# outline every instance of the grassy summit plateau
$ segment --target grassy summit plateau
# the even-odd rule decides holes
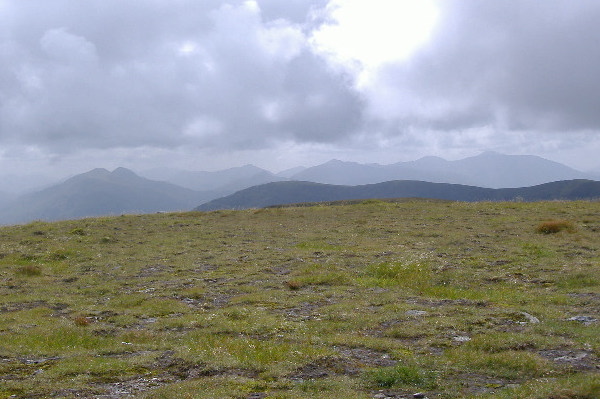
[[[345,205],[143,215],[49,223],[38,223],[0,228],[0,397],[29,398],[61,397],[118,398],[411,398],[418,392],[429,398],[484,398],[587,399],[600,398],[600,202],[472,203],[408,200],[395,202],[369,201]]]

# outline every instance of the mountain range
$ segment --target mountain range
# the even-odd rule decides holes
[[[145,177],[157,180],[164,180],[190,189],[214,191],[219,196],[227,195],[239,190],[265,183],[290,180],[342,185],[363,185],[395,180],[414,180],[468,185],[491,188],[525,187],[555,181],[577,179],[597,180],[600,176],[579,171],[562,164],[536,156],[526,155],[506,155],[489,151],[476,156],[453,161],[431,156],[412,161],[383,165],[374,163],[368,164],[336,160],[332,160],[309,168],[297,167],[275,174],[266,170],[250,165],[213,172],[196,172],[171,169],[156,169],[141,173]]]
[[[531,187],[496,189],[445,183],[436,183],[407,180],[400,180],[373,184],[353,186],[333,185],[320,183],[295,181],[270,183],[245,189],[228,196],[210,201],[194,209],[200,211],[207,211],[225,209],[241,209],[256,208],[297,203],[334,201],[364,199],[425,198],[461,201],[515,201],[600,199],[600,182],[588,180],[570,180],[548,183]]]
[[[359,185],[377,183],[395,180],[415,180],[433,182],[462,184],[482,187],[495,188],[525,187],[555,181],[575,179],[594,179],[594,176],[576,170],[559,163],[535,156],[525,155],[506,155],[495,152],[485,152],[476,156],[454,161],[450,161],[437,157],[425,157],[414,161],[393,163],[389,165],[371,164],[363,164],[333,160],[321,165],[308,168],[291,176],[292,180],[305,181],[341,185]]]
[[[355,198],[426,197],[469,201],[512,199],[520,197],[526,200],[564,198],[568,199],[600,197],[595,190],[595,178],[561,164],[533,156],[514,156],[488,152],[474,157],[453,161],[432,157],[389,165],[363,164],[333,160],[310,168],[299,167],[275,174],[252,165],[211,172],[199,172],[170,169],[159,169],[143,172],[144,177],[124,168],[118,168],[111,172],[105,169],[96,169],[70,178],[45,188],[19,195],[0,192],[0,224],[23,223],[34,220],[51,220],[72,219],[93,216],[185,210],[256,207],[295,202],[326,201]],[[514,191],[514,187],[531,187],[532,192],[522,189]],[[554,181],[564,181],[557,185],[543,185]],[[491,189],[505,187],[501,191]]]

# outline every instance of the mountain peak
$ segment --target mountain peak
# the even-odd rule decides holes
[[[360,165],[359,163],[350,161],[344,161],[337,159],[333,159],[331,160],[330,160],[321,165],[322,166],[335,166],[354,165]]]
[[[138,175],[129,169],[122,167],[118,167],[111,172],[111,176],[118,177],[138,177]]]
[[[420,158],[416,161],[447,161],[443,158],[438,156],[425,156]]]
[[[84,173],[86,175],[106,175],[110,173],[107,169],[103,168],[96,168],[94,169],[93,169],[88,172]]]

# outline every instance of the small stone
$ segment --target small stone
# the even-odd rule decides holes
[[[521,312],[521,313],[530,323],[535,324],[540,323],[540,320],[536,317],[526,312]]]
[[[427,398],[425,394],[420,392],[418,393],[413,394],[413,398],[418,399],[425,399]]]
[[[587,357],[587,353],[578,353],[580,354],[567,355],[554,358],[554,361],[563,362],[573,362],[581,360]]]
[[[568,319],[566,320],[571,321],[576,321],[581,322],[585,325],[588,325],[593,323],[597,321],[598,320],[590,316],[576,316]]]
[[[467,336],[457,336],[453,337],[453,340],[457,342],[467,342],[471,340],[471,338]]]
[[[404,314],[411,316],[423,316],[428,314],[428,312],[420,310],[409,310]]]

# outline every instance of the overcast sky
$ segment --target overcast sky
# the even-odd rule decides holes
[[[276,172],[297,165],[311,166],[333,158],[361,162],[395,163],[434,154],[451,160],[493,150],[509,154],[535,154],[584,170],[600,167],[600,2],[596,0],[515,0],[493,1],[461,0],[111,0],[0,0],[0,174],[22,171],[65,174],[82,172],[92,168],[126,166],[138,171],[161,166],[197,170],[214,170],[251,163]]]

